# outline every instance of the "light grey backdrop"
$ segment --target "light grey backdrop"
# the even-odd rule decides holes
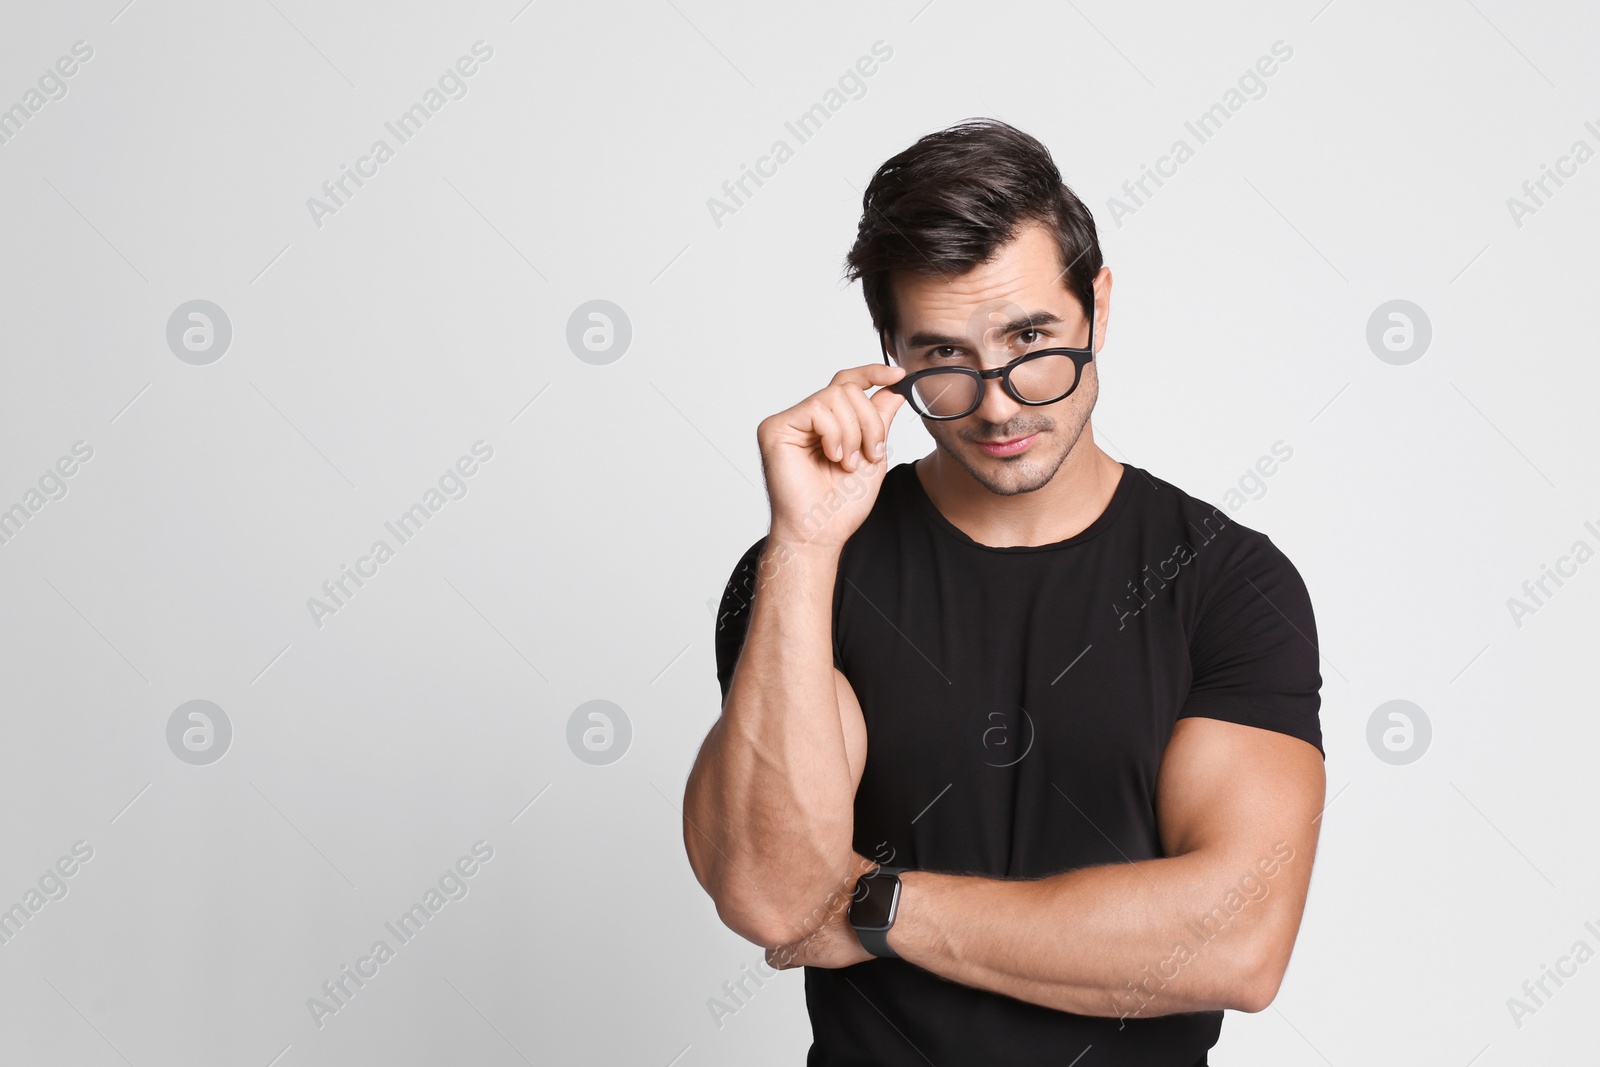
[[[1002,116],[1042,138],[1097,217],[1116,285],[1095,427],[1104,446],[1271,534],[1307,578],[1321,629],[1330,800],[1306,920],[1279,1000],[1259,1016],[1228,1015],[1219,1064],[1531,1064],[1590,1059],[1600,966],[1573,946],[1600,948],[1600,869],[1593,845],[1600,511],[1594,434],[1596,223],[1600,218],[1600,16],[1581,2],[1110,4],[833,3],[767,11],[719,0],[419,4],[117,0],[74,6],[12,0],[0,36],[3,388],[0,398],[0,620],[5,689],[0,876],[0,985],[0,1062],[36,1064],[799,1064],[809,1036],[799,973],[781,975],[718,1024],[707,1003],[762,952],[721,927],[683,857],[677,807],[690,760],[717,710],[711,607],[739,554],[766,528],[755,424],[876,354],[859,294],[838,281],[865,183],[878,163],[923,133],[973,115]],[[897,420],[897,462],[930,447],[920,426]],[[371,975],[338,1003],[323,991],[348,965]],[[430,918],[407,942],[388,928],[416,902]],[[1522,985],[1556,966],[1570,974],[1534,1002]],[[802,142],[787,125],[819,103],[827,119]],[[416,104],[419,129],[390,130]]]

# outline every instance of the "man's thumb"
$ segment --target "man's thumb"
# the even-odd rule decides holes
[[[905,397],[887,388],[882,388],[869,397],[869,402],[873,404],[882,419],[886,433],[892,426],[893,419],[905,402]]]

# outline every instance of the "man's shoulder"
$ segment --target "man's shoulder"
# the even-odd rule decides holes
[[[1294,569],[1294,564],[1265,531],[1241,523],[1230,510],[1195,495],[1175,484],[1138,467],[1133,467],[1129,475],[1137,479],[1135,486],[1143,502],[1142,510],[1148,523],[1170,536],[1178,537],[1193,555],[1199,574],[1208,580]]]

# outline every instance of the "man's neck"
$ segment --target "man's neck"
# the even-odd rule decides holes
[[[998,547],[1046,545],[1065,540],[1083,531],[1105,511],[1124,472],[1122,465],[1098,447],[1087,425],[1081,438],[1047,485],[1033,492],[1007,496],[994,494],[939,449],[916,461],[913,468],[930,500],[945,518],[978,544]]]

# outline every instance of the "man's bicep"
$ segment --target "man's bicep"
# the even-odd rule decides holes
[[[867,751],[867,733],[862,710],[853,688],[844,674],[835,667],[834,676],[838,709],[852,781],[852,795],[858,790],[864,770]]]
[[[1229,941],[1244,969],[1240,978],[1252,1003],[1271,1003],[1287,967],[1303,916],[1316,848],[1326,782],[1322,753],[1308,742],[1282,732],[1194,715],[1177,721],[1164,756],[1157,784],[1157,822],[1163,849],[1168,856],[1193,854],[1204,872],[1203,923],[1229,926]]]
[[[1157,821],[1164,854],[1175,857],[1207,847],[1249,862],[1283,844],[1297,853],[1314,850],[1317,833],[1316,819],[1323,805],[1326,783],[1323,755],[1309,743],[1286,733],[1193,715],[1177,721],[1162,759],[1156,790]]]

